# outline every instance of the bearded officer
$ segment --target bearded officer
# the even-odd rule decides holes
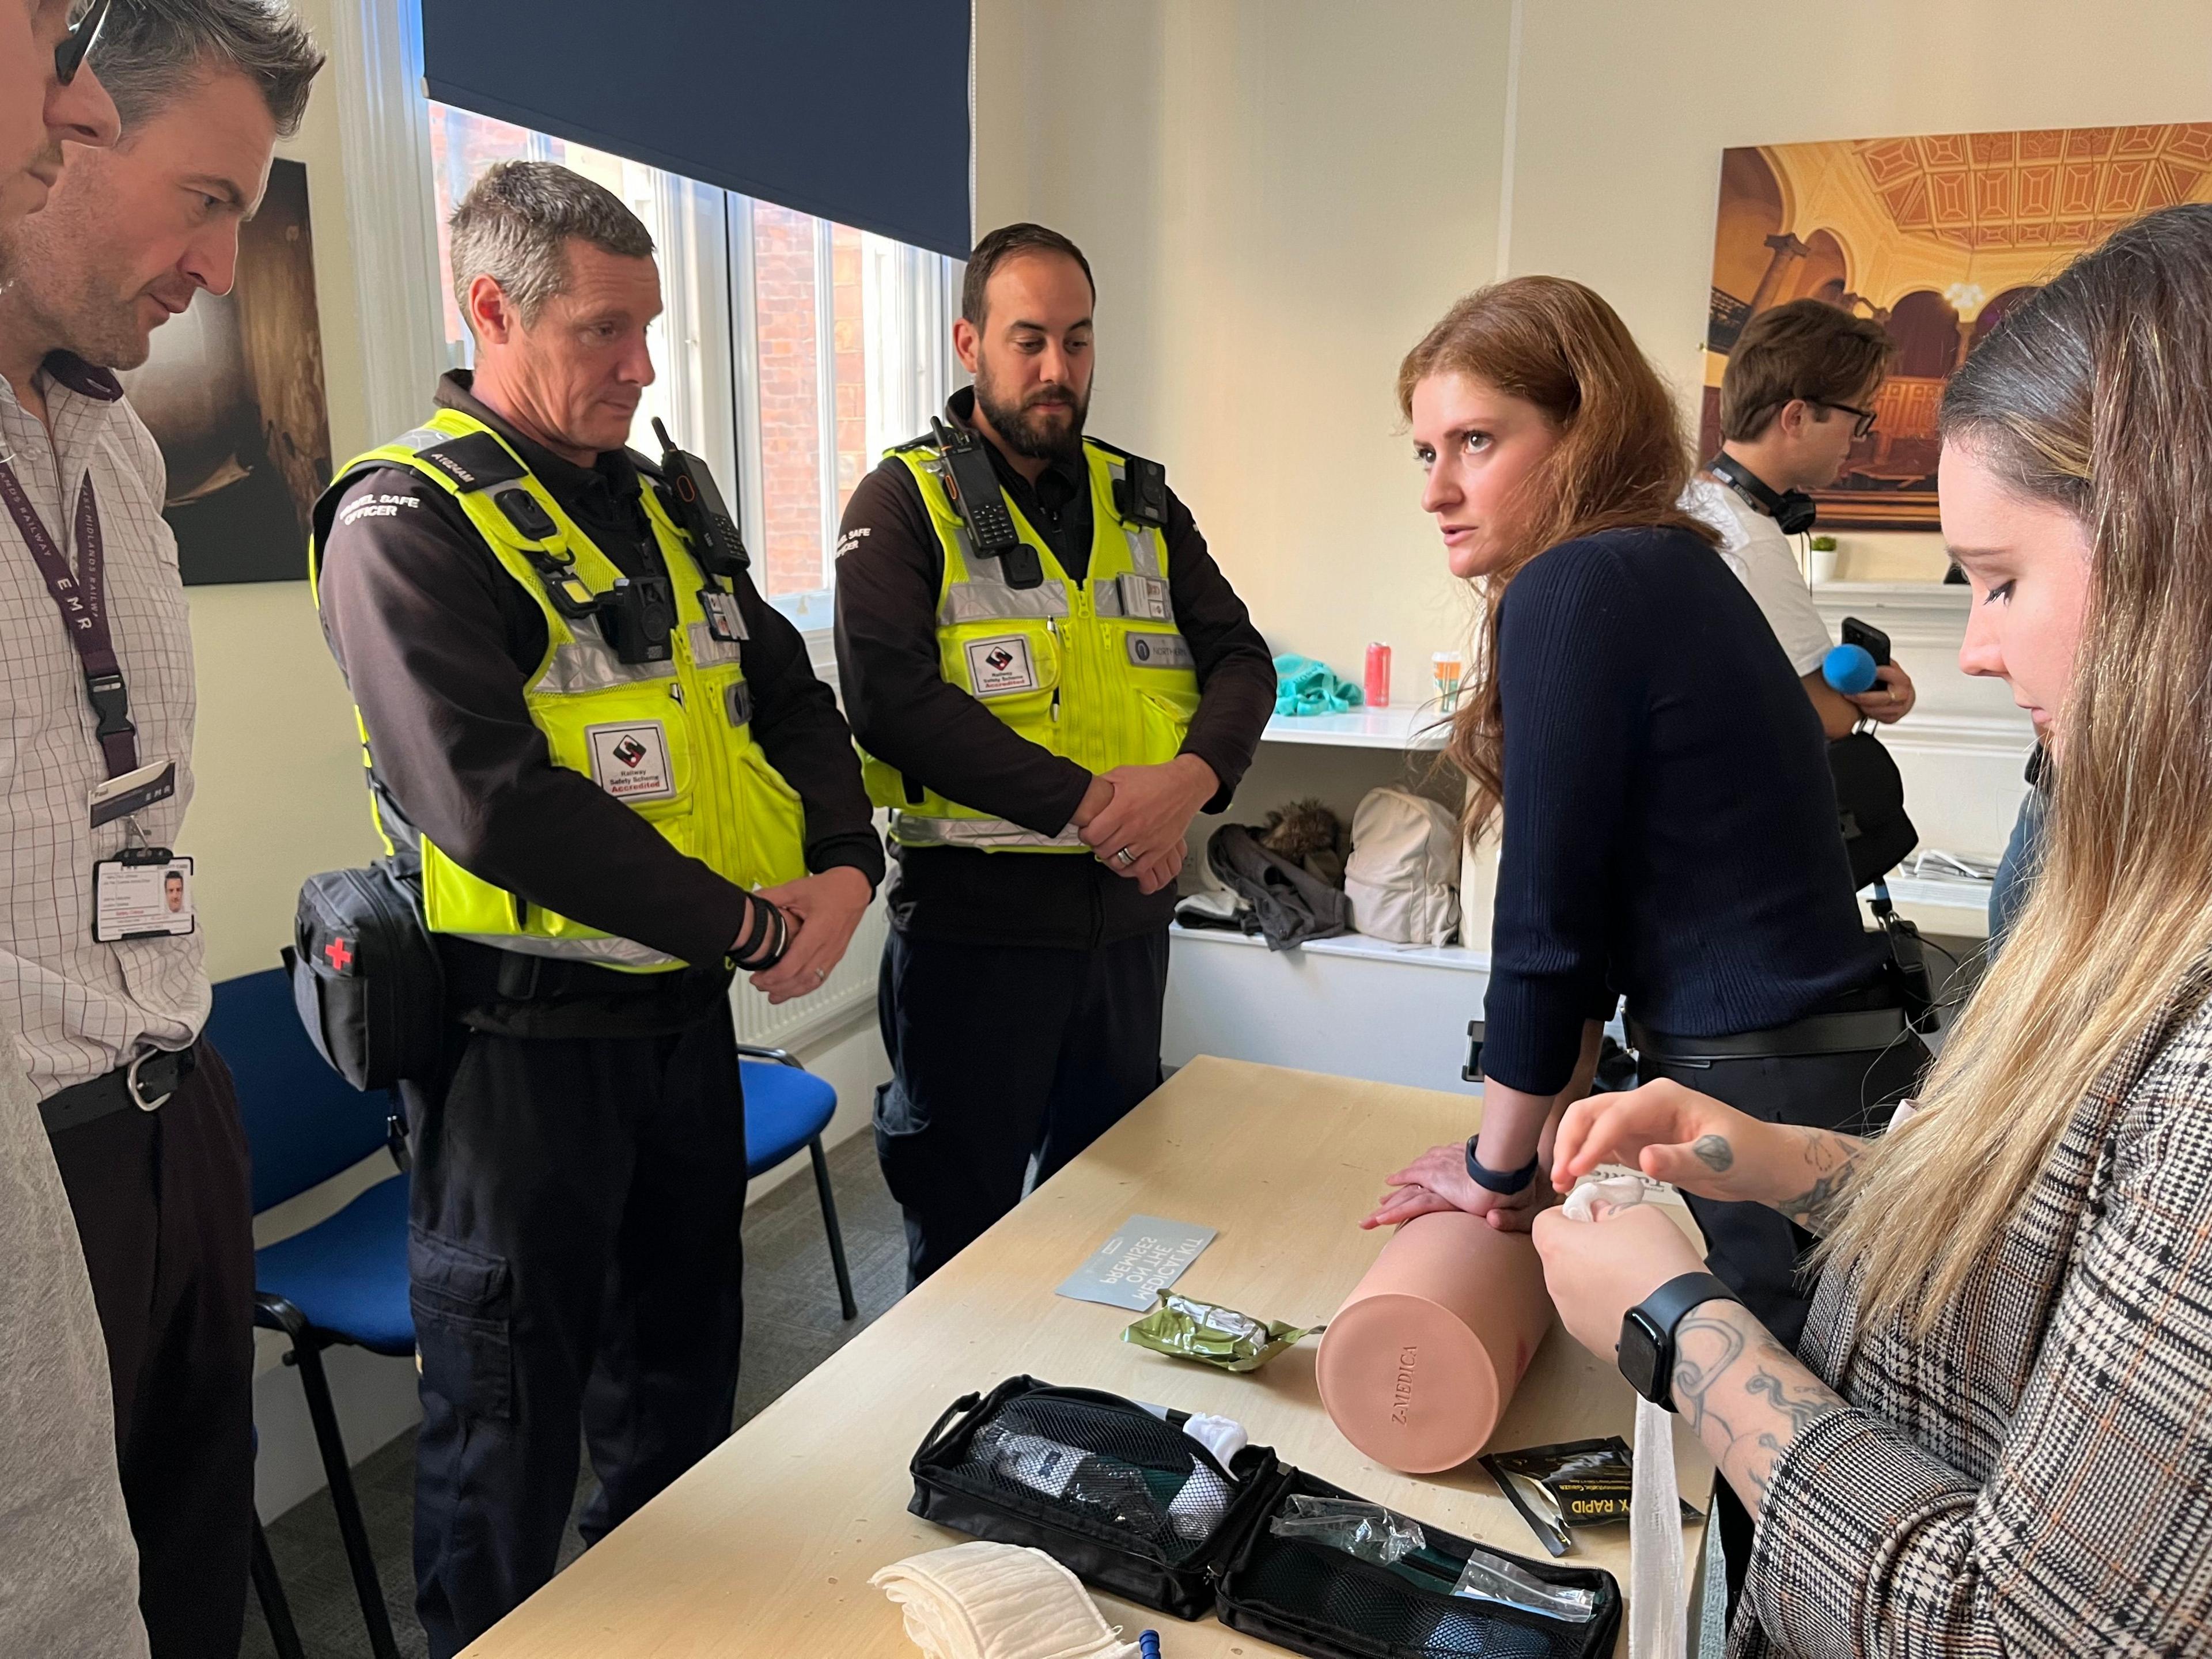
[[[595,1542],[714,1446],[730,1430],[738,1370],[745,1135],[729,997],[733,963],[775,1000],[813,991],[841,956],[884,867],[848,731],[790,623],[762,601],[736,556],[733,535],[690,511],[700,486],[675,454],[658,468],[623,447],[651,367],[645,333],[661,301],[648,231],[611,192],[556,165],[515,161],[491,168],[454,212],[450,234],[456,296],[477,342],[476,374],[447,375],[426,424],[349,465],[317,511],[324,629],[359,706],[380,826],[421,867],[425,914],[444,958],[454,1024],[445,1074],[403,1087],[414,1158],[410,1270],[422,1375],[416,1534],[418,1609],[434,1655],[453,1654],[551,1577],[574,1486],[580,1425],[601,1485],[580,1525]]]
[[[878,1094],[875,1128],[881,1167],[904,1212],[910,1279],[923,1279],[1015,1205],[1030,1179],[1047,1180],[1158,1085],[1170,921],[1190,820],[1225,808],[1273,710],[1276,683],[1267,648],[1158,465],[1083,435],[1091,385],[1094,290],[1087,260],[1065,235],[1018,223],[987,234],[970,255],[953,343],[975,386],[956,395],[932,433],[896,450],[855,490],[844,517],[836,578],[836,642],[842,687],[875,802],[890,809],[896,868],[878,1006],[895,1077]]]

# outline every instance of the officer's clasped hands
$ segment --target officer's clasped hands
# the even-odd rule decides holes
[[[791,940],[781,959],[752,976],[751,984],[776,1005],[817,989],[843,954],[873,895],[873,886],[863,872],[848,866],[834,866],[829,870],[758,892],[753,896],[780,910],[791,927]]]
[[[1185,837],[1190,821],[1219,787],[1212,767],[1194,755],[1184,754],[1164,764],[1117,767],[1098,775],[1075,819],[1079,833],[1103,864],[1138,881],[1145,893],[1158,891],[1171,884],[1181,871],[1185,852]],[[1101,783],[1111,791],[1102,806],[1093,799]]]

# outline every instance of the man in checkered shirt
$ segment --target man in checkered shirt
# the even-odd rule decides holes
[[[101,942],[95,936],[95,866],[112,881],[125,847],[173,848],[190,795],[194,695],[189,619],[163,507],[164,459],[110,371],[144,362],[153,328],[185,309],[200,288],[227,293],[235,275],[239,226],[261,198],[278,134],[295,131],[322,55],[279,0],[114,0],[100,44],[100,76],[114,99],[123,136],[113,150],[72,148],[46,208],[0,236],[0,258],[13,279],[0,298],[0,441],[14,483],[0,526],[0,1018],[12,1020],[76,1218],[106,1341],[124,1495],[138,1548],[141,1607],[155,1656],[234,1656],[243,1622],[252,1513],[252,1250],[247,1154],[227,1069],[198,1036],[210,1000],[196,933]],[[112,688],[98,691],[64,621],[65,604],[103,616],[136,732],[119,732]],[[169,767],[174,780],[138,785],[127,813],[94,810],[102,785]]]

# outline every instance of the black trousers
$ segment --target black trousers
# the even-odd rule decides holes
[[[619,1524],[727,1437],[734,1407],[742,1327],[740,1230],[746,1176],[744,1101],[727,1005],[705,1022],[671,1036],[553,1039],[468,1032],[441,1085],[403,1086],[413,1155],[409,1263],[424,1417],[418,1437],[415,1551],[418,1613],[437,1659],[454,1654],[550,1578],[575,1488],[580,1428],[600,1485],[580,1525],[587,1545]]]
[[[1832,1054],[1688,1062],[1644,1055],[1638,1068],[1642,1082],[1669,1078],[1761,1120],[1862,1134],[1882,1128],[1895,1103],[1913,1094],[1931,1059],[1919,1038],[1909,1032],[1887,1048]],[[1759,1203],[1718,1203],[1685,1194],[1684,1197],[1708,1242],[1707,1267],[1737,1292],[1779,1342],[1794,1352],[1810,1309],[1812,1286],[1802,1270],[1802,1258],[1816,1240],[1778,1212]],[[1750,1555],[1753,1522],[1723,1481],[1716,1486],[1714,1510],[1725,1553],[1729,1607],[1735,1608]]]
[[[1032,1158],[1042,1184],[1158,1087],[1169,944],[1165,929],[1091,949],[988,946],[915,937],[894,928],[888,938],[879,976],[878,1020],[895,1075],[878,1093],[873,1127],[882,1173],[903,1211],[911,1284],[926,1279],[1018,1203]]]
[[[140,1602],[155,1659],[234,1659],[240,1644],[247,1586],[252,1504],[253,1263],[248,1152],[228,1068],[210,1046],[198,1045],[196,1067],[167,1103],[151,1113],[126,1109],[56,1134],[51,1142],[79,1230],[110,1364],[122,1491],[139,1553]]]

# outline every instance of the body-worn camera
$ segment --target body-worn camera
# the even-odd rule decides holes
[[[673,656],[672,633],[677,623],[677,609],[672,585],[665,577],[649,576],[620,579],[599,601],[596,614],[603,636],[625,665],[668,661]]]

